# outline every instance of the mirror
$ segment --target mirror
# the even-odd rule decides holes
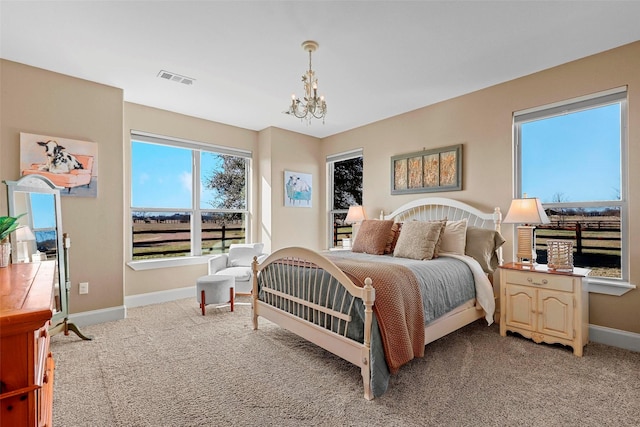
[[[16,181],[5,181],[8,187],[8,197],[9,215],[14,217],[23,214],[18,220],[22,227],[14,232],[11,240],[12,248],[11,252],[12,263],[30,263],[55,261],[57,270],[56,281],[54,285],[54,304],[51,334],[63,331],[67,336],[70,329],[83,339],[91,339],[82,335],[73,324],[68,322],[68,301],[70,284],[68,280],[68,249],[70,240],[63,235],[60,196],[60,188],[44,176],[34,174],[23,177]]]
[[[8,194],[9,216],[25,215],[18,220],[22,227],[15,232],[11,241],[12,247],[12,263],[37,262],[53,260],[57,262],[57,281],[54,292],[55,300],[52,324],[56,324],[66,316],[68,303],[64,287],[65,283],[65,271],[60,204],[60,189],[46,178],[38,175],[29,175],[17,181],[6,181],[8,188]]]

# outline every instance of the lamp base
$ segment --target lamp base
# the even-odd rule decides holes
[[[517,227],[518,242],[517,242],[516,265],[527,265],[532,266],[537,265],[536,259],[538,258],[535,249],[535,237],[534,232],[535,226],[527,225],[521,225]]]
[[[17,257],[18,263],[26,263],[30,262],[29,249],[29,245],[27,241],[19,241],[17,244]]]
[[[514,262],[514,264],[523,268],[535,268],[538,264],[538,263],[534,261],[522,260],[523,261],[518,260]]]

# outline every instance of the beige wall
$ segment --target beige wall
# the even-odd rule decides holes
[[[421,195],[390,195],[390,173],[379,173],[390,170],[390,157],[394,155],[463,143],[463,191],[436,194],[462,200],[484,210],[490,210],[497,205],[506,214],[513,193],[512,154],[512,112],[628,85],[629,115],[629,189],[630,227],[629,231],[631,283],[640,284],[640,249],[636,243],[640,235],[640,171],[635,166],[640,155],[640,41],[616,49],[404,114],[327,138],[323,142],[323,155],[360,147],[364,147],[364,189],[363,202],[369,216],[378,217],[381,208],[388,212]],[[590,294],[590,323],[613,328],[640,333],[640,290],[633,290],[621,297]],[[505,258],[512,260],[512,227],[505,225],[503,231],[509,242],[505,248]]]
[[[94,310],[107,307],[121,306],[123,301],[123,200],[122,196],[123,178],[122,156],[123,90],[4,60],[0,60],[0,85],[1,89],[0,122],[0,179],[5,180],[15,180],[19,178],[19,133],[23,132],[96,142],[98,146],[99,175],[98,180],[98,197],[91,198],[62,197],[63,230],[71,236],[70,265],[71,292],[69,310],[73,313]],[[0,196],[0,215],[7,215],[6,185],[2,185]],[[90,283],[90,292],[86,295],[78,295],[78,283],[86,281]]]
[[[640,132],[640,42],[623,47],[330,137],[322,140],[275,128],[256,132],[124,102],[122,90],[7,61],[1,60],[0,161],[0,179],[18,179],[19,131],[94,141],[99,144],[100,185],[97,198],[63,198],[64,229],[71,234],[73,245],[71,259],[71,313],[121,306],[126,295],[190,286],[206,269],[205,265],[135,272],[124,264],[128,258],[128,193],[129,131],[133,129],[220,145],[249,149],[254,151],[252,232],[255,240],[263,240],[271,250],[291,245],[323,249],[326,244],[325,155],[363,147],[364,159],[364,203],[371,218],[422,195],[391,196],[389,183],[390,157],[397,154],[462,143],[464,168],[463,191],[437,194],[456,198],[488,211],[497,205],[506,211],[512,195],[512,112],[625,85],[629,85],[629,159],[638,159]],[[640,291],[634,290],[621,297],[591,294],[591,324],[640,333]],[[284,169],[312,174],[314,187],[313,208],[284,208],[283,177]],[[633,167],[629,168],[630,237],[631,281],[638,282],[640,278],[640,254],[636,244],[640,235],[640,223],[636,220],[640,198],[640,171]],[[80,281],[90,281],[90,294],[80,296],[76,290]],[[7,212],[6,187],[2,186],[0,212]],[[505,234],[511,238],[509,227],[505,225]],[[510,242],[504,252],[511,254]]]
[[[269,128],[260,132],[261,149],[265,149],[264,158],[262,151],[260,156],[264,163],[268,165],[269,170],[264,170],[261,192],[263,196],[262,204],[263,208],[270,205],[271,209],[263,209],[264,225],[270,224],[263,229],[270,237],[270,251],[289,246],[302,246],[317,250],[326,249],[326,239],[322,232],[322,225],[326,220],[324,198],[325,191],[324,172],[325,165],[321,157],[321,148],[320,139],[276,128]],[[311,208],[285,207],[284,202],[284,171],[299,172],[312,175],[312,193]]]

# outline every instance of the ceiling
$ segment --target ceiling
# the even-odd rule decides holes
[[[640,40],[640,1],[182,1],[0,1],[0,54],[2,58],[124,89],[124,100],[258,131],[273,126],[318,137],[325,137],[638,40]],[[285,114],[293,92],[302,97],[301,76],[308,68],[308,55],[300,44],[310,38],[321,45],[313,55],[313,67],[319,80],[319,92],[326,97],[328,112],[325,123],[316,119],[310,124]],[[157,77],[161,69],[195,79],[191,86]]]

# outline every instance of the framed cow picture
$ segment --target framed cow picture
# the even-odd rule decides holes
[[[98,184],[98,150],[96,142],[83,141],[59,137],[26,133],[20,132],[20,170],[22,176],[33,174],[45,176],[62,189],[60,193],[64,196],[87,197],[96,197]]]

